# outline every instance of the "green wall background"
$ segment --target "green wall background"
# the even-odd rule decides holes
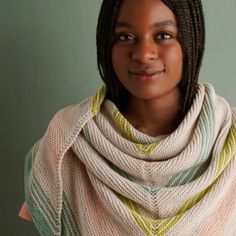
[[[0,102],[1,111],[0,120],[1,173],[2,188],[0,196],[1,203],[0,218],[0,235],[28,235],[33,236],[38,234],[33,224],[20,219],[17,215],[24,198],[23,180],[24,160],[26,154],[35,141],[39,139],[45,131],[50,120],[56,111],[67,105],[79,102],[96,91],[101,84],[96,65],[96,49],[95,45],[96,23],[101,0],[78,0],[58,1],[46,0],[39,1],[33,0],[0,0],[0,93],[1,97]],[[206,51],[200,78],[201,82],[208,82],[214,85],[218,93],[226,98],[232,105],[236,105],[235,89],[236,81],[234,73],[236,66],[235,56],[236,52],[236,32],[235,28],[236,16],[236,0],[230,0],[224,1],[220,0],[208,1],[204,0],[207,30],[207,40]]]

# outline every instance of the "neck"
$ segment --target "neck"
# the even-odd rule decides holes
[[[175,92],[170,93],[163,97],[149,100],[145,100],[135,97],[131,96],[127,106],[125,108],[122,113],[131,124],[138,130],[151,136],[154,136],[166,134],[173,132],[178,126],[182,119],[182,113],[183,99],[181,94],[179,90],[173,91]]]

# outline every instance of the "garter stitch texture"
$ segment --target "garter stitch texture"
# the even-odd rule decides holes
[[[106,88],[102,87],[96,95],[85,100],[79,104],[67,107],[58,112],[52,120],[43,138],[36,143],[28,154],[25,163],[25,198],[34,222],[40,234],[44,236],[59,235],[67,236],[71,235],[96,236],[146,236],[177,236],[229,236],[236,235],[236,141],[235,112],[222,97],[217,96],[211,85],[198,83],[197,94],[189,111],[180,125],[173,133],[167,135],[152,137],[138,131],[127,121],[112,102],[105,98]]]

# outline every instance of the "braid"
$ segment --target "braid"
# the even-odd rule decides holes
[[[205,46],[205,24],[203,12],[202,4],[200,0],[163,0],[164,3],[173,11],[176,16],[178,24],[179,30],[179,40],[182,47],[183,55],[183,73],[181,82],[180,86],[185,98],[184,99],[183,114],[186,114],[190,107],[195,96],[196,92],[196,87],[198,80],[200,69],[202,62]]]
[[[117,77],[113,69],[111,58],[111,52],[113,44],[114,38],[114,30],[118,13],[119,8],[122,0],[104,0],[102,4],[98,20],[97,31],[97,60],[99,72],[102,79],[107,86],[108,90],[107,97],[110,99],[120,108],[125,105],[125,101],[127,101],[129,94],[128,92],[120,82]]]
[[[183,70],[182,79],[180,83],[180,88],[184,96],[183,116],[186,114],[191,106],[196,93],[196,90],[200,69],[202,62],[205,46],[205,24],[203,10],[201,0],[162,0],[173,12],[177,19],[179,31],[178,37],[183,51]],[[99,72],[102,79],[107,86],[108,90],[107,97],[110,99],[120,108],[125,105],[129,95],[129,93],[126,89],[120,82],[115,73],[112,65],[111,54],[114,38],[114,30],[120,6],[123,0],[103,0],[98,20],[97,29],[97,63]]]

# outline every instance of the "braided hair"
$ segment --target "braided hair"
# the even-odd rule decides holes
[[[179,30],[178,38],[183,52],[183,69],[182,78],[180,84],[180,88],[184,96],[183,116],[187,113],[192,103],[196,93],[199,74],[205,47],[205,25],[203,9],[201,0],[162,0],[163,3],[169,7],[176,16]],[[121,84],[114,71],[112,64],[111,55],[114,39],[114,32],[119,9],[123,0],[103,0],[98,20],[97,29],[97,59],[98,69],[101,77],[108,89],[107,93],[107,97],[117,105],[117,107],[121,109],[127,101],[129,93],[125,87]]]

